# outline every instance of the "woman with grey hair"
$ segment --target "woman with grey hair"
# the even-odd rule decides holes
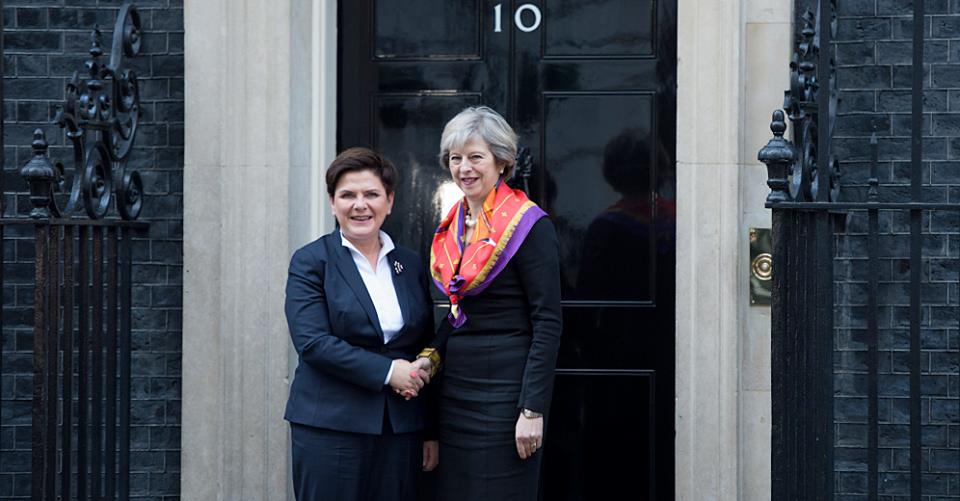
[[[517,136],[501,115],[486,107],[473,107],[464,110],[447,123],[441,137],[440,160],[464,194],[441,222],[432,242],[430,272],[437,287],[449,298],[450,312],[432,345],[421,353],[420,365],[436,372],[441,366],[439,398],[440,464],[438,471],[438,499],[451,500],[537,500],[545,418],[551,400],[554,372],[562,327],[561,320],[558,241],[552,221],[524,192],[506,185],[515,167]]]

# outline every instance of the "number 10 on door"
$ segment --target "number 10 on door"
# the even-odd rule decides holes
[[[540,9],[536,5],[529,3],[518,6],[514,14],[514,23],[519,30],[529,33],[534,31],[541,25],[542,15]],[[494,32],[498,33],[502,31],[502,4],[497,4],[494,8],[495,19],[494,20]],[[525,23],[523,18],[526,11],[532,13],[534,23],[530,24]]]

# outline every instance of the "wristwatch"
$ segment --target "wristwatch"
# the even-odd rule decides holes
[[[542,413],[533,411],[529,409],[524,408],[523,410],[522,408],[522,415],[527,418],[530,419],[539,418],[543,416],[543,414]]]

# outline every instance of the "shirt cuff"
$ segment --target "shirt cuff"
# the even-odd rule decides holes
[[[384,385],[388,385],[390,381],[393,371],[394,371],[395,361],[391,361],[391,364],[385,379],[384,381]]]

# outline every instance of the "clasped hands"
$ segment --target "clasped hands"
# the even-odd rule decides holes
[[[412,362],[402,359],[397,359],[393,361],[394,365],[389,384],[397,394],[402,395],[407,401],[419,395],[419,391],[430,382],[431,376],[431,363],[429,359],[425,358],[419,358]]]

